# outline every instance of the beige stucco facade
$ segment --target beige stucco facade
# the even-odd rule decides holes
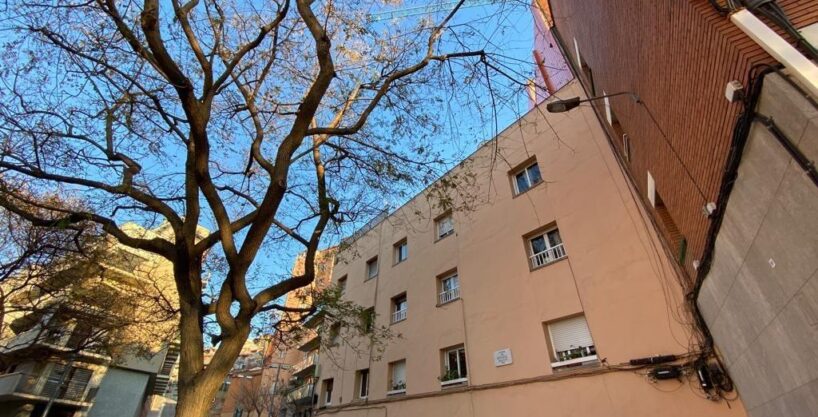
[[[676,282],[676,270],[667,261],[654,231],[637,204],[592,110],[584,106],[564,114],[546,114],[544,107],[533,109],[447,175],[470,184],[459,189],[454,200],[454,233],[439,239],[435,220],[445,212],[429,196],[434,185],[340,250],[332,281],[346,278],[344,297],[377,312],[376,324],[390,327],[400,338],[391,341],[379,361],[362,349],[355,350],[343,344],[321,355],[319,407],[326,413],[341,416],[631,416],[744,416],[742,403],[705,400],[692,379],[651,382],[641,370],[616,370],[616,365],[635,358],[669,354],[684,355],[695,349],[690,343],[683,297]],[[596,350],[598,362],[578,368],[552,369],[553,350],[547,324],[584,313]],[[534,232],[558,228],[566,257],[538,268],[532,268],[528,238]],[[445,388],[439,380],[444,368],[443,350],[458,345],[465,346],[468,381]],[[544,181],[515,196],[511,175],[536,160]],[[391,362],[405,360],[405,393],[388,396]],[[441,305],[440,277],[455,271],[459,279],[459,298]],[[407,306],[406,319],[390,325],[396,297],[405,293]],[[368,398],[358,399],[356,371],[369,368]],[[571,83],[556,94],[561,98],[583,94],[577,83]],[[395,244],[406,238],[408,258],[397,264]],[[494,353],[509,348],[512,363],[497,367]],[[367,262],[378,256],[378,276],[367,280]],[[331,405],[326,405],[326,381],[332,379]]]

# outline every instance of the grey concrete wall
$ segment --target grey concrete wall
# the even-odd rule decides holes
[[[753,417],[795,417],[818,416],[818,189],[770,132],[762,124],[754,123],[740,164],[738,178],[729,200],[723,224],[716,241],[714,263],[704,283],[698,302],[749,413]],[[818,160],[818,110],[778,74],[766,76],[757,113],[772,117],[785,134],[813,161]]]
[[[93,404],[87,415],[89,417],[139,417],[145,396],[145,392],[149,378],[148,374],[117,368],[109,368],[101,383]]]

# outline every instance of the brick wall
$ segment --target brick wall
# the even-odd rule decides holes
[[[754,64],[775,62],[763,50],[724,17],[717,14],[705,0],[649,2],[638,0],[550,0],[551,13],[568,57],[576,63],[574,38],[583,61],[591,71],[596,94],[630,91],[639,95],[645,106],[637,104],[627,96],[611,98],[611,106],[624,132],[630,136],[631,157],[627,168],[644,198],[647,193],[647,172],[655,179],[656,188],[687,244],[687,254],[684,265],[689,275],[694,276],[693,261],[701,258],[710,221],[702,211],[705,204],[716,199],[721,182],[723,169],[729,150],[734,121],[740,111],[740,103],[728,103],[723,94],[726,83],[736,79],[746,85],[748,71]],[[779,2],[788,13],[797,28],[818,21],[818,4],[813,0],[784,0]],[[622,140],[613,140],[621,152]],[[588,77],[581,77],[590,91]]]

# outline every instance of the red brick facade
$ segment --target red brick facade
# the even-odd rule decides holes
[[[618,126],[609,130],[620,153],[624,155],[622,133],[628,133],[630,143],[629,172],[641,194],[647,201],[648,171],[653,178],[664,206],[654,214],[661,229],[661,218],[670,215],[686,244],[685,269],[691,277],[696,275],[692,263],[702,257],[710,221],[703,210],[707,203],[716,201],[731,140],[734,122],[741,109],[741,103],[729,103],[724,96],[725,85],[732,80],[739,80],[746,86],[748,70],[757,63],[773,63],[773,59],[726,18],[718,14],[706,0],[649,2],[637,0],[550,0],[550,7],[556,29],[569,60],[577,68],[576,48],[578,47],[582,62],[581,78],[589,94],[602,95],[625,91],[636,93],[644,103],[644,107],[625,96],[610,98],[611,108],[618,120]],[[818,21],[818,8],[814,0],[781,0],[780,4],[798,28]],[[675,252],[681,250],[680,242],[669,242]],[[599,101],[599,114],[605,117],[604,105]]]

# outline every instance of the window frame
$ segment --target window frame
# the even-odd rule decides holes
[[[529,261],[529,267],[533,270],[545,267],[568,257],[565,247],[565,243],[559,231],[559,227],[555,224],[552,225],[529,234],[525,236],[526,248]],[[550,253],[550,251],[554,259],[544,261],[540,264],[535,263],[538,255]],[[535,252],[534,240],[542,238],[545,249],[539,252]],[[560,243],[553,245],[549,235],[555,231]]]
[[[458,378],[451,379],[445,381],[441,378],[440,382],[442,387],[464,383],[468,381],[468,361],[465,349],[465,345],[462,344],[448,348],[442,350],[443,354],[443,365],[444,377],[452,370],[450,360],[450,353],[454,353],[457,364],[457,372]]]
[[[323,381],[323,389],[324,393],[323,394],[324,406],[332,406],[332,394],[334,386],[334,378],[330,378]]]
[[[357,379],[356,390],[356,399],[367,399],[369,390],[369,380],[370,372],[369,368],[365,368],[367,369],[362,369],[356,372],[357,374],[356,381]]]
[[[535,158],[531,158],[509,172],[509,176],[513,189],[513,193],[515,197],[524,194],[540,184],[544,182],[541,171],[539,168],[538,162]],[[519,184],[517,178],[520,174],[524,174],[527,186],[526,190],[520,190]],[[532,182],[531,180],[530,171],[535,165],[538,173],[538,182]]]
[[[407,379],[406,374],[407,367],[406,364],[406,359],[401,359],[389,363],[388,370],[389,370],[388,381],[388,387],[386,395],[389,396],[405,394],[406,392]],[[404,379],[396,384],[395,377],[395,367],[400,363],[402,363],[403,369],[403,374]],[[399,388],[394,388],[397,386]]]
[[[459,275],[457,270],[453,270],[455,271],[448,272],[438,277],[439,286],[438,291],[438,305],[444,305],[455,301],[460,299],[460,294]],[[447,290],[445,288],[445,282],[450,280],[454,280],[456,282],[456,286]],[[449,299],[444,302],[444,294],[452,290],[456,290],[456,294]]]
[[[447,211],[435,219],[435,240],[436,242],[454,234],[455,232],[454,223],[454,219],[451,211]],[[441,224],[450,224],[449,229],[445,232],[441,234]],[[445,221],[448,220],[448,222]]]
[[[345,294],[346,286],[348,281],[348,277],[346,274],[342,276],[337,280],[337,285],[341,294]]]
[[[375,256],[366,261],[366,271],[365,269],[366,276],[365,281],[369,281],[369,280],[377,278],[379,274],[379,261],[378,256]],[[374,275],[372,272],[372,265],[374,265]]]
[[[363,322],[363,326],[365,333],[369,333],[374,330],[375,322],[376,317],[374,307],[369,307],[363,311],[361,318]]]
[[[556,370],[561,369],[592,365],[599,361],[595,343],[586,319],[584,313],[555,320],[545,323],[545,330],[548,337],[551,365],[552,369]],[[580,356],[576,358],[560,358],[560,353],[565,351],[557,351],[557,345],[555,344],[554,337],[552,330],[553,325],[564,321],[575,319],[580,317],[584,320],[587,335],[593,344],[588,346],[580,346],[570,350],[581,349],[588,349],[588,354],[584,356]]]
[[[396,242],[393,246],[393,266],[399,264],[408,260],[409,253],[408,252],[408,238],[404,238]]]
[[[404,321],[408,318],[408,298],[406,292],[404,292],[391,298],[391,324],[395,324]],[[399,316],[398,312],[403,312],[403,318],[395,319]],[[399,305],[403,304],[404,309],[399,309]]]

